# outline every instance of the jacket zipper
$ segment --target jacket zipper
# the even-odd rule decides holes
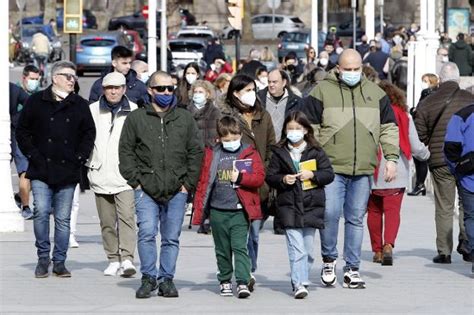
[[[352,89],[351,88],[352,106],[353,111],[353,115],[354,137],[354,153],[353,172],[353,176],[355,176],[356,161],[357,153],[357,141],[356,122],[356,111],[355,107],[354,94]]]

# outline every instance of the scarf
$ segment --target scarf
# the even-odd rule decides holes
[[[392,104],[391,106],[393,110],[396,122],[398,126],[399,134],[399,143],[400,149],[403,155],[409,160],[411,159],[411,148],[409,138],[409,119],[407,113],[400,107],[396,105]],[[380,164],[380,161],[382,157],[382,151],[380,147],[379,148],[377,156],[378,161],[377,166],[374,173],[374,178],[377,182],[379,168]]]
[[[306,149],[308,143],[304,142],[298,147],[295,147],[288,143],[288,151],[289,149],[290,156],[293,162],[293,164],[297,172],[299,172],[300,171],[299,164],[300,161],[302,156],[303,151]]]

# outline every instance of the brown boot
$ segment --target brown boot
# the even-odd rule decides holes
[[[392,246],[391,244],[385,244],[383,248],[383,254],[382,265],[389,265],[389,266],[393,265]]]
[[[373,262],[376,263],[380,263],[382,262],[382,258],[383,256],[381,251],[377,251],[377,253],[376,251],[373,257]]]

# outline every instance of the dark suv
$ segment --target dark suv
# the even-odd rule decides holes
[[[125,16],[117,17],[112,18],[109,22],[108,26],[108,30],[122,30],[129,29],[134,30],[138,32],[143,39],[147,31],[147,21],[140,10],[134,13],[135,14]],[[161,15],[160,11],[156,13],[157,36],[159,37]]]

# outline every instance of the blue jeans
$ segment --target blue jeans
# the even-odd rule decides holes
[[[343,257],[346,262],[345,271],[349,268],[358,269],[360,264],[361,249],[364,230],[363,224],[370,192],[370,176],[349,176],[336,174],[333,182],[325,187],[326,202],[324,223],[326,228],[320,230],[321,244],[321,250],[324,261],[333,261],[338,257],[337,242],[340,217],[343,213],[345,222],[344,227],[344,244]]]
[[[291,280],[292,284],[295,289],[302,285],[309,285],[309,274],[314,261],[313,250],[314,239],[316,228],[298,228],[296,229],[287,229],[285,230],[291,274]]]
[[[467,190],[460,185],[458,191],[461,197],[463,206],[464,214],[464,222],[465,230],[468,240],[471,251],[471,257],[474,258],[474,193]]]
[[[138,240],[137,244],[138,252],[141,264],[140,269],[142,275],[160,279],[164,278],[173,279],[174,277],[179,250],[179,239],[184,218],[187,193],[179,192],[171,199],[166,204],[158,203],[149,196],[143,190],[139,189],[134,191],[135,197],[135,204],[137,217],[138,233]],[[160,266],[158,271],[156,266],[157,260],[157,254],[156,237],[160,229],[161,240],[160,255]]]
[[[261,220],[253,220],[252,222],[251,220],[247,247],[248,251],[251,262],[251,271],[252,273],[256,271],[257,267],[258,250],[259,242],[259,235]]]
[[[70,227],[70,219],[72,202],[75,188],[75,184],[57,187],[49,185],[39,180],[32,180],[31,184],[34,201],[34,222],[33,222],[38,258],[49,258],[51,245],[49,236],[50,228],[50,217],[51,209],[53,209],[54,223],[54,247],[52,260],[56,262],[65,262],[67,255],[67,251],[69,243]]]

